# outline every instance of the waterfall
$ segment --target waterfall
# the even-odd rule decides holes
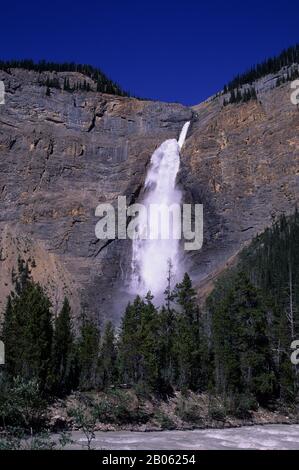
[[[176,179],[180,164],[180,152],[185,140],[190,122],[186,122],[183,127],[178,141],[174,139],[166,140],[152,155],[149,169],[146,178],[144,188],[145,195],[142,203],[147,210],[138,214],[138,229],[133,241],[132,251],[131,274],[130,291],[134,294],[145,295],[149,290],[154,295],[157,301],[164,292],[167,284],[167,278],[170,261],[172,265],[173,282],[178,281],[182,274],[180,258],[181,215],[179,210],[182,198],[182,193],[176,186]],[[156,212],[152,211],[153,206],[162,211],[165,207],[174,209],[171,217],[158,217]],[[164,236],[169,232],[170,236]]]
[[[179,149],[181,150],[186,138],[188,130],[190,125],[190,121],[189,121],[185,123],[180,134],[178,142]]]

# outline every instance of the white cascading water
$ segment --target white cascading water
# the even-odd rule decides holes
[[[149,290],[154,295],[157,301],[164,292],[167,284],[167,279],[170,260],[172,265],[172,274],[174,282],[178,281],[182,275],[180,263],[180,240],[171,234],[170,239],[163,239],[162,234],[169,230],[170,234],[181,233],[181,223],[180,214],[174,214],[173,219],[163,218],[159,221],[155,215],[148,211],[146,215],[142,213],[138,215],[138,230],[133,241],[130,291],[134,294],[145,295]],[[173,204],[181,204],[182,194],[179,188],[176,188],[176,179],[180,164],[180,151],[186,138],[190,122],[186,122],[183,127],[178,142],[175,138],[167,140],[153,153],[145,182],[145,196],[142,203],[147,209],[152,205],[165,205],[169,207]],[[141,238],[146,233],[146,239]]]

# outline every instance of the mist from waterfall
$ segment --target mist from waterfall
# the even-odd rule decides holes
[[[132,253],[130,292],[134,294],[144,295],[150,290],[158,302],[165,291],[170,261],[172,265],[173,282],[179,281],[183,273],[180,256],[180,242],[179,238],[181,231],[181,215],[174,210],[172,218],[163,217],[158,218],[149,209],[146,214],[142,212],[138,214],[138,229],[133,242]],[[145,195],[142,203],[147,209],[154,205],[171,207],[173,204],[180,205],[182,200],[182,191],[176,187],[176,180],[180,165],[180,151],[186,138],[190,122],[186,122],[183,127],[178,142],[175,138],[167,140],[153,153],[144,186]],[[163,234],[169,230],[170,235],[169,239],[163,239]],[[146,233],[146,239],[143,238]]]

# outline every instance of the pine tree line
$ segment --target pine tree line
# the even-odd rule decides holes
[[[290,346],[293,339],[298,339],[299,329],[299,216],[297,210],[292,217],[282,217],[277,223],[255,239],[241,254],[239,264],[219,280],[203,308],[199,310],[196,293],[187,273],[182,281],[173,288],[170,264],[164,305],[157,309],[149,292],[144,299],[138,296],[127,306],[119,329],[115,330],[110,321],[102,330],[85,314],[80,317],[79,334],[74,332],[69,302],[65,299],[61,312],[53,321],[50,311],[50,302],[41,288],[30,279],[30,269],[27,263],[19,262],[19,273],[13,273],[16,292],[8,297],[2,335],[6,348],[6,375],[11,379],[20,376],[28,380],[37,379],[45,394],[64,395],[73,390],[106,390],[112,387],[133,387],[144,393],[166,397],[178,390],[192,390],[222,397],[227,409],[243,417],[259,405],[273,407],[277,403],[294,403],[298,393],[298,368],[290,362]]]
[[[233,271],[229,271],[217,285],[206,303],[211,321],[211,336],[215,378],[214,382],[217,390],[226,396],[246,394],[248,400],[256,400],[260,403],[268,404],[274,400],[293,403],[298,393],[298,367],[292,364],[290,358],[291,351],[290,344],[299,334],[299,216],[297,211],[289,217],[282,216],[276,224],[257,237],[241,254],[240,264]]]
[[[51,88],[59,89],[59,90],[63,89],[65,91],[72,92],[80,90],[85,91],[93,91],[93,90],[90,85],[90,83],[85,80],[82,82],[77,82],[72,86],[71,87],[69,78],[65,77],[62,85],[61,87],[60,82],[57,77],[51,78],[48,77],[45,81],[39,80],[39,82],[38,82],[40,86],[46,86],[47,88],[47,95],[49,96],[50,94],[48,90]],[[97,91],[101,91],[99,90],[97,89]]]
[[[47,87],[46,94],[48,96],[50,96],[50,88],[54,88],[60,90],[61,88],[59,80],[57,77],[51,78],[47,77],[46,81],[42,82],[43,81],[39,81],[39,85],[41,86],[45,86]]]
[[[257,95],[256,91],[254,87],[250,87],[250,88],[243,89],[237,88],[236,90],[232,90],[228,99],[224,99],[223,103],[223,107],[229,104],[232,104],[242,102],[247,102],[252,99],[256,100],[257,99]]]
[[[85,91],[93,91],[93,90],[90,85],[90,83],[85,80],[82,82],[76,82],[72,87],[70,84],[69,78],[64,77],[66,78],[64,78],[63,90],[71,92],[80,90]],[[97,91],[100,91],[100,89],[98,90],[97,88]]]
[[[271,330],[269,336],[273,353],[273,359],[276,365],[276,371],[279,383],[279,394],[282,398],[295,397],[298,385],[298,368],[290,363],[290,343],[299,337],[299,214],[297,208],[291,217],[283,216],[270,228],[252,242],[251,246],[242,253],[241,266],[253,283],[262,291],[270,313]]]
[[[190,388],[197,389],[204,381],[203,377],[205,368],[201,361],[205,353],[203,332],[196,300],[196,293],[187,274],[174,290],[168,292],[166,305],[159,310],[154,305],[150,293],[143,299],[138,296],[126,309],[120,329],[117,335],[111,322],[107,323],[101,336],[98,326],[86,315],[81,315],[79,336],[74,335],[69,302],[65,299],[62,310],[53,322],[49,300],[40,286],[31,280],[28,263],[19,261],[19,274],[13,273],[16,287],[15,292],[9,296],[5,313],[2,337],[6,347],[6,374],[11,379],[20,376],[26,380],[37,379],[44,393],[58,395],[65,394],[76,389],[84,390],[105,389],[113,385],[125,384],[129,386],[138,386],[152,393],[167,394],[174,388]]]
[[[89,82],[85,80],[82,82],[77,82],[70,86],[70,81],[68,77],[65,77],[63,81],[63,85],[61,85],[59,80],[57,77],[51,78],[48,77],[46,80],[39,80],[39,86],[46,86],[46,96],[51,96],[51,88],[57,89],[59,90],[63,89],[63,90],[71,93],[77,91],[88,91],[86,92],[94,91],[111,94],[115,94],[113,88],[107,83],[103,84],[99,79],[96,84],[96,89],[92,88]],[[128,92],[125,96],[130,96]]]
[[[10,73],[10,69],[14,68],[18,68],[35,71],[39,73],[46,72],[78,72],[92,79],[97,85],[97,91],[99,92],[123,96],[129,96],[129,94],[121,88],[118,84],[111,80],[99,69],[86,64],[64,63],[48,62],[43,60],[38,62],[29,59],[27,60],[22,60],[0,61],[0,69]]]
[[[246,84],[251,84],[255,81],[269,74],[273,74],[278,72],[284,67],[289,67],[295,64],[299,64],[299,44],[296,45],[282,51],[278,56],[272,57],[250,68],[246,73],[240,74],[235,77],[229,82],[224,86],[224,93],[226,93],[242,86]]]

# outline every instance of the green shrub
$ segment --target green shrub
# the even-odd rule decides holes
[[[139,402],[134,401],[128,392],[126,392],[119,390],[114,390],[95,404],[95,408],[99,421],[106,423],[122,424],[133,423],[143,424],[149,420],[150,414],[140,406]]]
[[[163,429],[171,430],[176,428],[175,424],[171,418],[167,415],[161,411],[160,411],[156,413],[154,417],[155,419],[161,427]]]
[[[73,418],[76,425],[80,428],[84,435],[86,439],[86,444],[88,449],[90,451],[92,442],[95,438],[96,425],[97,419],[97,415],[93,407],[87,406],[83,399],[78,405],[68,410],[68,414]]]
[[[198,405],[194,402],[189,400],[185,400],[181,399],[178,403],[175,410],[177,415],[178,416],[183,420],[187,422],[193,423],[197,423],[201,421],[202,421],[202,417],[200,415],[200,410]]]
[[[227,414],[225,408],[218,404],[212,404],[209,409],[209,417],[214,420],[223,422],[224,420],[225,422],[226,414]]]
[[[235,400],[234,404],[234,408],[232,412],[237,418],[242,419],[247,419],[251,417],[251,411],[257,410],[258,406],[257,402],[256,402],[255,398],[249,395],[241,394]]]
[[[2,386],[1,392],[0,409],[0,413],[1,423],[4,428],[7,426],[20,427],[24,428],[24,430],[39,430],[43,428],[46,422],[46,409],[47,403],[41,396],[39,385],[36,379],[27,380],[17,377],[13,381],[11,386]]]

